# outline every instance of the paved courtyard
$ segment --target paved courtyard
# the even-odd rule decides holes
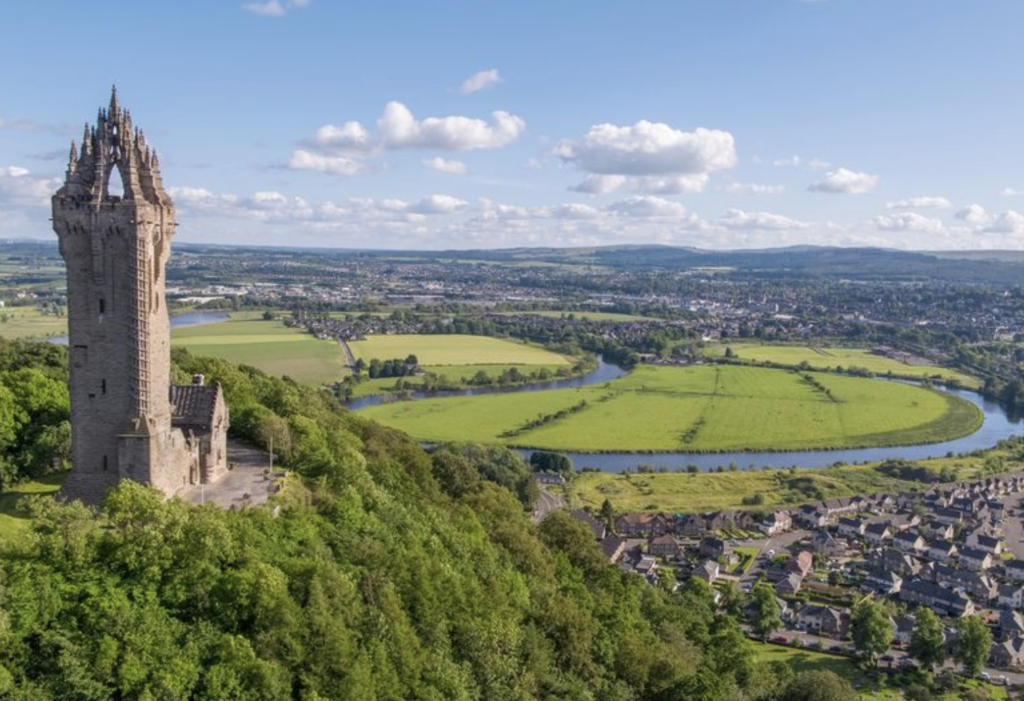
[[[177,495],[184,501],[192,504],[213,503],[226,508],[263,505],[277,490],[276,483],[284,473],[276,470],[268,476],[269,460],[268,454],[245,444],[234,441],[228,441],[228,461],[231,469],[221,481],[211,485],[197,485]]]

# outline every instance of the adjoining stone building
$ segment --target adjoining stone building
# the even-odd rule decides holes
[[[53,224],[67,269],[72,450],[72,470],[64,486],[64,495],[96,504],[121,480],[128,479],[152,485],[169,495],[193,484],[213,482],[226,473],[228,415],[219,386],[206,386],[199,377],[192,386],[172,387],[170,376],[170,329],[165,297],[165,269],[176,224],[174,205],[163,187],[157,154],[147,144],[143,133],[133,127],[130,114],[119,106],[115,88],[108,109],[100,109],[95,126],[86,125],[80,154],[73,141],[65,182],[52,198]]]

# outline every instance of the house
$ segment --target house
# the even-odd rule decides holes
[[[914,615],[899,615],[893,620],[893,624],[895,631],[894,636],[894,640],[901,645],[906,646],[910,643],[913,633],[916,621]]]
[[[682,535],[694,537],[701,535],[707,531],[705,518],[699,514],[689,514],[677,520],[676,525],[676,532]]]
[[[561,485],[565,483],[565,477],[561,474],[549,472],[538,472],[533,474],[532,480],[538,484],[547,485]]]
[[[904,531],[896,534],[893,539],[893,545],[898,549],[902,551],[917,554],[925,549],[926,543],[923,537],[916,532],[912,531]]]
[[[781,596],[792,596],[799,592],[801,588],[803,578],[799,574],[791,573],[776,583],[775,587],[777,593]]]
[[[918,574],[921,569],[921,564],[918,559],[908,554],[892,548],[886,548],[877,553],[873,553],[870,558],[870,563],[875,566],[887,570],[892,571],[904,577],[910,577]]]
[[[973,602],[965,595],[954,590],[946,589],[935,584],[920,580],[910,580],[903,583],[900,592],[900,600],[912,604],[927,606],[939,614],[958,618],[973,615],[975,608]]]
[[[1001,642],[993,643],[989,657],[989,661],[992,666],[1000,669],[1015,670],[1019,670],[1024,669],[1024,639],[1018,636]]]
[[[638,573],[646,576],[654,573],[658,567],[657,559],[644,554],[634,566],[634,570]]]
[[[694,570],[692,575],[705,581],[709,584],[713,584],[719,576],[720,572],[720,568],[718,562],[711,560],[703,560]]]
[[[667,534],[656,536],[649,541],[648,548],[648,552],[652,555],[665,558],[674,557],[679,554],[681,548],[679,543],[674,536]]]
[[[772,536],[789,531],[792,527],[792,519],[788,511],[776,511],[766,516],[760,526],[760,530],[768,536]]]
[[[830,517],[828,512],[822,508],[814,505],[805,505],[798,510],[795,519],[800,525],[806,528],[821,528],[827,526],[830,521]]]
[[[659,514],[641,513],[620,515],[615,521],[615,530],[618,535],[628,537],[661,535],[669,531],[665,517]]]
[[[699,544],[698,549],[699,555],[704,558],[717,559],[723,556],[729,556],[733,554],[731,546],[723,539],[711,536],[702,539]]]
[[[999,586],[998,595],[998,602],[1001,607],[1017,610],[1024,608],[1024,588],[1017,584],[1003,584]]]
[[[919,525],[921,521],[920,517],[916,513],[897,513],[888,517],[885,521],[893,534],[913,528]]]
[[[946,540],[940,540],[929,543],[927,549],[927,555],[932,559],[941,563],[947,563],[958,554],[958,550],[955,544]]]
[[[932,515],[937,522],[948,525],[954,525],[963,521],[963,512],[945,507],[937,507],[932,510]]]
[[[813,555],[807,551],[801,551],[785,563],[785,572],[792,574],[796,574],[803,578],[813,569]]]
[[[622,557],[625,549],[626,541],[623,539],[613,535],[607,535],[600,541],[599,546],[609,562],[614,563]]]
[[[1020,581],[1024,582],[1024,560],[1018,559],[1013,559],[1004,563],[1004,570],[1007,577],[1016,581]]]
[[[1020,612],[1004,610],[1000,612],[997,627],[997,640],[1003,641],[1024,635],[1024,617]]]
[[[872,568],[867,571],[864,581],[863,587],[880,593],[887,596],[899,593],[903,580],[900,576],[893,571],[881,568]]]
[[[968,547],[960,550],[959,561],[962,566],[974,570],[981,571],[992,567],[993,561],[992,554],[983,550]]]
[[[867,523],[864,519],[842,518],[839,522],[837,531],[840,536],[851,538],[858,538],[863,536]]]
[[[990,553],[994,556],[1000,556],[1003,550],[1003,544],[1001,539],[995,536],[984,534],[978,534],[972,533],[967,540],[967,545]]]
[[[841,557],[847,553],[848,547],[845,542],[834,537],[829,531],[823,529],[816,532],[812,538],[811,545],[814,550],[814,552],[824,557]]]
[[[892,533],[887,523],[877,522],[866,525],[864,534],[864,538],[870,545],[882,545],[892,537]]]
[[[585,511],[570,511],[569,516],[574,520],[584,524],[592,531],[596,540],[601,541],[607,534],[607,529],[604,524],[599,521],[591,514]]]
[[[992,579],[977,572],[960,569],[944,565],[936,565],[935,570],[935,583],[947,588],[964,590],[976,599],[987,602],[997,596],[998,588]]]
[[[952,540],[954,535],[954,529],[951,524],[932,521],[923,527],[924,533],[929,540]]]
[[[806,605],[796,613],[796,625],[803,630],[820,635],[835,638],[842,638],[846,636],[850,619],[849,613],[832,607],[816,605]]]

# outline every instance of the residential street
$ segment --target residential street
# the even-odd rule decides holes
[[[802,530],[796,530],[759,540],[751,541],[744,541],[742,545],[759,548],[759,552],[753,565],[740,579],[741,585],[751,585],[758,577],[764,566],[763,554],[768,551],[773,550],[777,553],[782,552],[798,541],[810,535],[808,531]]]
[[[543,521],[551,511],[564,508],[565,504],[564,498],[560,495],[554,495],[547,491],[543,485],[539,485],[540,491],[537,501],[535,503],[532,518],[535,524]]]
[[[1012,494],[1005,497],[1002,501],[1006,508],[1006,513],[1003,520],[1002,525],[1007,547],[1016,559],[1024,559],[1024,525],[1017,512],[1024,502],[1024,494]]]

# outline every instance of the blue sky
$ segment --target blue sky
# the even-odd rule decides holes
[[[49,237],[46,202],[64,169],[69,144],[118,83],[121,100],[160,152],[165,181],[179,207],[180,241],[343,247],[441,248],[658,243],[723,248],[810,244],[875,245],[903,248],[1024,248],[1024,50],[1020,43],[1024,4],[1017,0],[675,0],[631,2],[596,0],[333,0],[82,2],[22,0],[4,4],[0,33],[0,236]]]

